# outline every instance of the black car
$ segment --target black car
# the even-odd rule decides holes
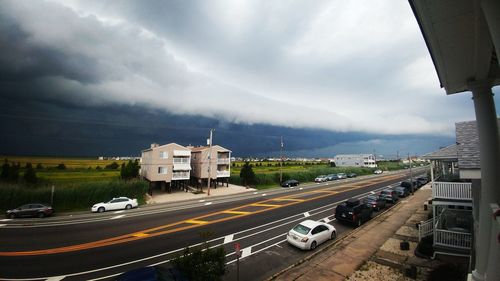
[[[357,177],[357,174],[355,173],[348,173],[347,176],[349,178],[353,178]]]
[[[398,196],[395,190],[391,189],[385,189],[381,191],[380,196],[380,197],[385,199],[387,203],[389,203],[393,204],[397,202],[398,198]]]
[[[406,181],[401,182],[400,187],[408,188],[410,190],[410,194],[413,190],[414,191],[419,187],[416,181],[417,180],[413,180],[413,184],[412,186],[412,181],[408,180]]]
[[[429,182],[429,179],[426,177],[419,177],[415,180],[420,183],[420,186],[423,186]]]
[[[288,180],[287,180],[281,183],[281,186],[284,187],[290,187],[297,186],[299,185],[299,181],[292,179]]]
[[[385,198],[382,198],[378,195],[369,195],[362,201],[366,204],[372,208],[377,211],[382,210],[380,209],[385,208],[386,202]]]
[[[373,212],[372,208],[366,204],[362,203],[359,199],[352,198],[340,204],[336,207],[335,218],[339,221],[351,223],[355,224],[356,226],[360,226],[364,222],[370,219]]]
[[[406,197],[411,194],[411,187],[407,187],[399,186],[394,189],[400,198],[401,197]]]
[[[14,209],[6,211],[6,215],[8,218],[27,217],[38,217],[43,218],[43,217],[52,215],[54,213],[54,209],[50,206],[45,204],[36,203],[32,203],[30,204],[26,204]]]

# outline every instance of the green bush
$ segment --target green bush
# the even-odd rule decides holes
[[[144,204],[144,196],[147,192],[148,186],[147,182],[143,181],[126,181],[116,180],[105,182],[84,182],[76,184],[59,185],[55,186],[53,205],[56,211],[87,210],[94,204],[100,202],[108,200],[114,197],[125,196],[132,198],[137,198],[140,204]],[[35,188],[28,188],[22,185],[14,184],[0,183],[0,209],[3,210],[11,209],[30,202],[51,203],[51,187],[47,186]]]
[[[172,260],[172,264],[189,280],[197,281],[218,280],[222,280],[223,275],[226,273],[225,262],[225,252],[224,247],[209,248],[207,243],[201,248],[197,248],[193,250],[186,248],[182,256],[178,256]]]

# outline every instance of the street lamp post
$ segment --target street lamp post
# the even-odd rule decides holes
[[[215,131],[215,129],[210,129],[209,143],[208,162],[208,169],[207,192],[207,196],[210,196],[211,174],[211,163],[212,145],[212,141],[213,131]]]

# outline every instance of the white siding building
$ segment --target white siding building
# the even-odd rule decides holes
[[[376,168],[377,166],[375,158],[376,157],[372,154],[341,154],[343,155],[338,155],[334,157],[334,162],[336,166],[345,167],[365,167]]]

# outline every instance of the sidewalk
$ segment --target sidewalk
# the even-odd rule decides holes
[[[431,195],[431,188],[427,185],[408,197],[403,198],[399,204],[368,222],[361,227],[342,237],[328,248],[324,248],[274,276],[268,280],[295,280],[299,281],[346,280],[356,281],[365,280],[415,280],[403,276],[403,270],[407,264],[418,266],[418,280],[425,276],[427,271],[426,267],[434,267],[436,262],[415,257],[413,253],[418,241],[418,231],[415,223],[426,220],[428,212],[423,210],[423,205]],[[399,250],[401,241],[408,241],[411,248],[407,251]]]
[[[210,188],[210,196],[207,195],[207,187],[203,187],[203,193],[196,194],[191,192],[187,192],[180,190],[176,190],[169,193],[163,191],[155,190],[152,197],[147,200],[147,204],[152,204],[172,202],[176,202],[188,200],[194,200],[198,199],[203,200],[210,198],[228,195],[238,194],[242,193],[255,191],[256,189],[251,188],[247,188],[243,186],[229,184],[229,186],[219,186],[216,188]]]

